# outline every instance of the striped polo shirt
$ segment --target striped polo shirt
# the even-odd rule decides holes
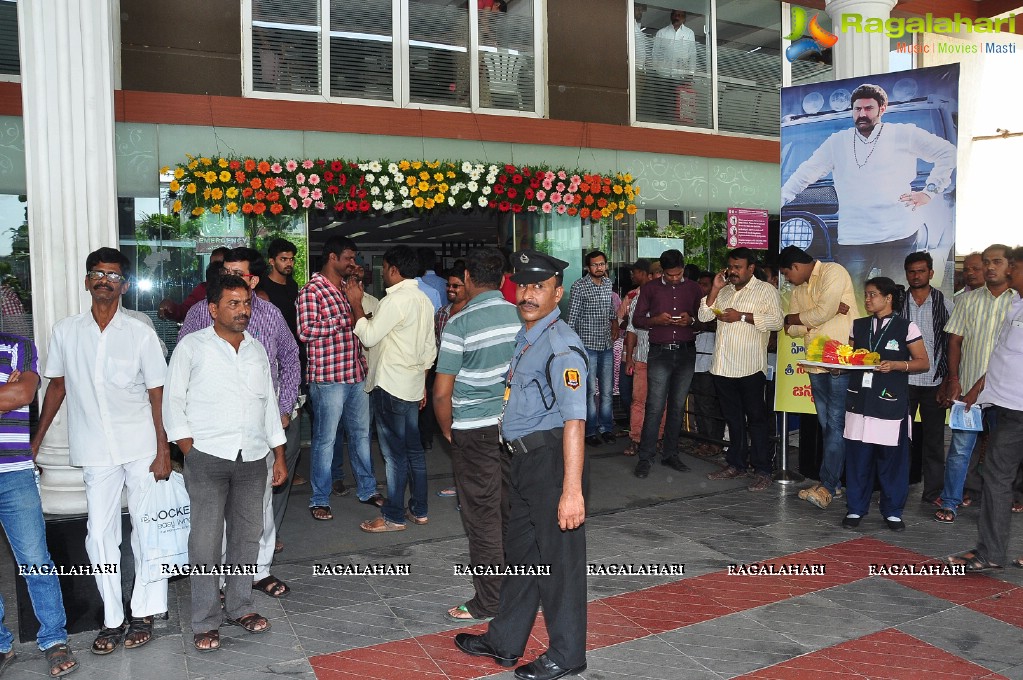
[[[515,338],[522,325],[516,306],[506,301],[499,290],[492,290],[475,295],[461,311],[450,318],[442,334],[436,372],[455,376],[452,397],[453,429],[465,430],[496,426],[501,413],[505,380],[515,347]]]
[[[11,411],[0,413],[0,473],[22,470],[30,470],[34,468],[30,446],[29,407],[26,403],[23,407]],[[25,372],[38,372],[36,350],[33,342],[27,338],[0,332],[0,383],[6,384],[14,370]]]
[[[964,394],[986,373],[989,359],[1006,313],[1018,295],[1011,287],[996,297],[984,286],[961,296],[956,301],[950,318],[945,327],[946,333],[963,336],[960,364],[958,372],[959,381]],[[949,366],[949,375],[956,375],[956,367]]]

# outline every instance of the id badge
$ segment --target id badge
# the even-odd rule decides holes
[[[873,375],[874,375],[873,371],[864,371],[864,374],[862,378],[861,386],[864,388],[871,388],[872,386]]]

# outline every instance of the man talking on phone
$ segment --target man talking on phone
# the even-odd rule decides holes
[[[649,330],[648,385],[643,427],[639,449],[639,458],[634,473],[637,478],[647,478],[654,457],[661,414],[667,407],[661,463],[683,473],[689,469],[679,458],[678,444],[685,404],[694,372],[696,355],[694,325],[703,293],[698,283],[683,278],[684,258],[677,248],[663,251],[660,257],[662,276],[644,285],[641,290],[633,321],[634,326]]]

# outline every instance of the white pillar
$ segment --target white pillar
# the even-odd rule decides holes
[[[869,19],[879,19],[883,21],[889,18],[897,0],[826,0],[826,12],[831,18],[834,32],[839,35],[839,39],[832,49],[834,76],[835,80],[889,72],[889,37],[883,33],[872,33],[845,31],[838,31],[842,24],[842,14],[859,14],[865,21]]]
[[[40,354],[40,367],[45,366],[50,330],[56,321],[89,308],[84,286],[86,254],[102,246],[118,246],[113,93],[113,32],[117,2],[110,0],[34,0],[17,2],[25,140],[29,232],[35,342]],[[66,419],[63,408],[50,428],[37,461],[43,469],[41,484],[44,512],[59,514],[82,513],[86,508],[81,469],[69,467]]]

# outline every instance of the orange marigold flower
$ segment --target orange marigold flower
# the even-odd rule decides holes
[[[589,206],[593,205],[594,201],[594,199],[592,195],[586,195],[585,199],[584,200],[585,205]]]
[[[235,174],[235,178],[236,182],[241,183],[246,183],[246,174],[239,169]]]
[[[232,201],[226,205],[226,209],[229,214],[234,214],[238,211],[238,207],[237,203]]]
[[[590,216],[590,212],[589,208],[584,207],[579,211],[579,215],[582,219],[586,219]]]
[[[260,174],[265,174],[269,171],[271,166],[268,162],[264,161],[260,161],[257,166],[257,169]]]
[[[194,183],[189,183],[186,187],[186,189],[187,193],[191,194],[195,194],[197,190],[197,185]]]
[[[205,210],[201,207],[196,206],[190,213],[194,216],[199,216],[203,214]]]
[[[254,189],[258,189],[262,187],[262,182],[260,178],[256,177],[249,182],[250,186]]]
[[[631,204],[626,207],[626,211],[629,215],[633,215],[636,214],[637,210],[638,210],[636,205],[635,204]]]
[[[266,210],[266,204],[262,202],[257,202],[253,207],[253,211],[257,214],[263,214]]]
[[[251,187],[245,187],[242,191],[242,196],[245,198],[249,198],[253,195],[254,191]]]
[[[219,204],[215,204],[210,207],[210,212],[215,214],[219,214],[220,213],[222,209],[220,205]]]
[[[608,201],[604,198],[600,198],[597,202],[598,207],[601,209],[605,208],[608,204]]]
[[[590,185],[586,182],[584,182],[579,185],[579,191],[582,192],[588,192],[590,189]]]
[[[253,208],[252,204],[248,203],[244,203],[242,206],[242,212],[247,215],[252,213],[253,209]]]
[[[578,213],[578,209],[574,207],[569,207],[567,210],[567,214],[570,216],[574,216]]]
[[[270,207],[270,212],[275,215],[280,214],[283,210],[282,204],[278,203],[273,203]]]
[[[221,168],[227,168],[229,164],[229,161],[225,158],[219,158],[217,162],[218,166]]]
[[[246,159],[244,162],[244,168],[246,172],[252,172],[256,167],[256,162],[251,159]]]
[[[217,173],[211,170],[207,172],[203,175],[203,179],[208,183],[212,183],[217,181]]]

